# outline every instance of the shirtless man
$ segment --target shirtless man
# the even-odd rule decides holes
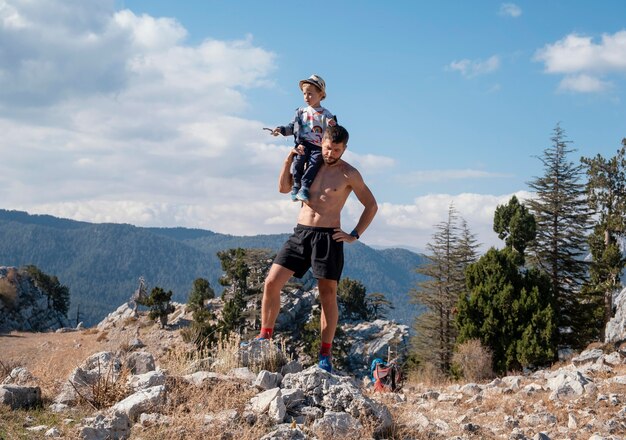
[[[310,199],[308,203],[303,203],[298,218],[298,223],[293,233],[278,254],[265,281],[262,305],[262,320],[261,331],[257,339],[268,339],[272,337],[275,323],[280,310],[280,293],[287,281],[293,276],[300,278],[312,267],[313,276],[318,280],[319,297],[321,304],[321,348],[319,358],[319,367],[330,372],[332,368],[331,359],[331,348],[338,320],[337,287],[343,267],[343,242],[354,243],[371,223],[378,209],[375,198],[356,169],[341,159],[346,148],[349,136],[348,132],[341,126],[327,127],[322,142],[322,154],[324,162],[310,188]],[[341,211],[349,195],[353,191],[364,208],[357,224],[350,234],[345,232],[340,228],[340,217]],[[291,191],[292,185],[290,169],[294,154],[303,154],[296,149],[292,149],[285,161],[279,175],[279,192],[284,193]]]

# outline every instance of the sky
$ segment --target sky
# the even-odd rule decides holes
[[[379,213],[361,239],[367,245],[425,250],[437,224],[444,220],[452,203],[484,247],[501,244],[492,228],[494,209],[515,194],[523,200],[532,197],[527,183],[544,172],[539,156],[549,146],[553,129],[559,123],[571,143],[573,163],[583,156],[613,156],[626,136],[626,4],[623,0],[583,1],[389,1],[340,1],[299,6],[287,1],[165,0],[0,0],[0,207],[91,222],[128,223],[141,226],[201,228],[237,236],[289,232],[295,224],[299,206],[277,190],[278,172],[294,138],[273,137],[261,128],[287,124],[303,101],[297,82],[315,73],[326,79],[327,97],[322,103],[351,134],[344,160],[358,168],[378,201]],[[342,229],[352,231],[362,207],[352,195],[342,214]]]

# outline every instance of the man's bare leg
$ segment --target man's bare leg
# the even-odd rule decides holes
[[[262,328],[274,328],[275,322],[280,311],[280,298],[281,290],[294,273],[294,272],[282,266],[274,264],[271,267],[264,284],[264,290],[262,302],[262,311],[261,315],[262,319]]]
[[[333,341],[338,321],[337,288],[337,281],[326,279],[318,279],[319,296],[322,308],[321,317],[321,341],[330,345]]]

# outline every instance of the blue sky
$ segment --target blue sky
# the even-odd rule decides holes
[[[0,153],[12,159],[0,162],[0,207],[91,221],[125,222],[145,226],[185,226],[243,235],[289,231],[295,221],[298,207],[276,192],[276,173],[292,139],[270,137],[260,127],[286,124],[302,100],[296,83],[314,72],[326,79],[328,96],[323,103],[352,134],[346,160],[359,168],[379,201],[380,213],[362,239],[367,244],[422,249],[452,202],[486,246],[499,243],[491,228],[493,209],[514,194],[529,198],[527,182],[543,172],[537,157],[548,144],[552,129],[559,121],[577,150],[571,159],[598,154],[613,155],[625,135],[626,51],[626,5],[623,1],[479,2],[452,1],[422,2],[341,1],[311,10],[297,7],[293,2],[113,0],[46,0],[42,1],[0,0],[0,131]],[[350,230],[359,215],[359,204],[351,198],[342,218],[344,228]]]

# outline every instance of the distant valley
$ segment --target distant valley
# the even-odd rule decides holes
[[[207,278],[217,293],[221,293],[222,288],[218,283],[221,272],[217,251],[232,248],[264,248],[276,253],[288,234],[245,236],[233,236],[200,229],[138,227],[126,224],[97,224],[64,219],[46,215],[31,215],[25,212],[0,210],[0,266],[19,266],[34,264],[46,273],[57,276],[62,284],[70,288],[71,304],[68,316],[73,323],[79,306],[81,320],[88,326],[94,325],[120,304],[128,300],[136,288],[140,275],[145,278],[149,288],[157,286],[173,291],[174,301],[185,302],[194,279],[201,277]],[[410,303],[408,293],[421,278],[414,270],[426,261],[425,256],[403,249],[387,249],[377,250],[360,243],[345,246],[346,258],[344,276],[359,280],[367,287],[368,293],[383,292],[395,306],[388,317],[410,326],[413,319],[420,311],[420,306]]]

